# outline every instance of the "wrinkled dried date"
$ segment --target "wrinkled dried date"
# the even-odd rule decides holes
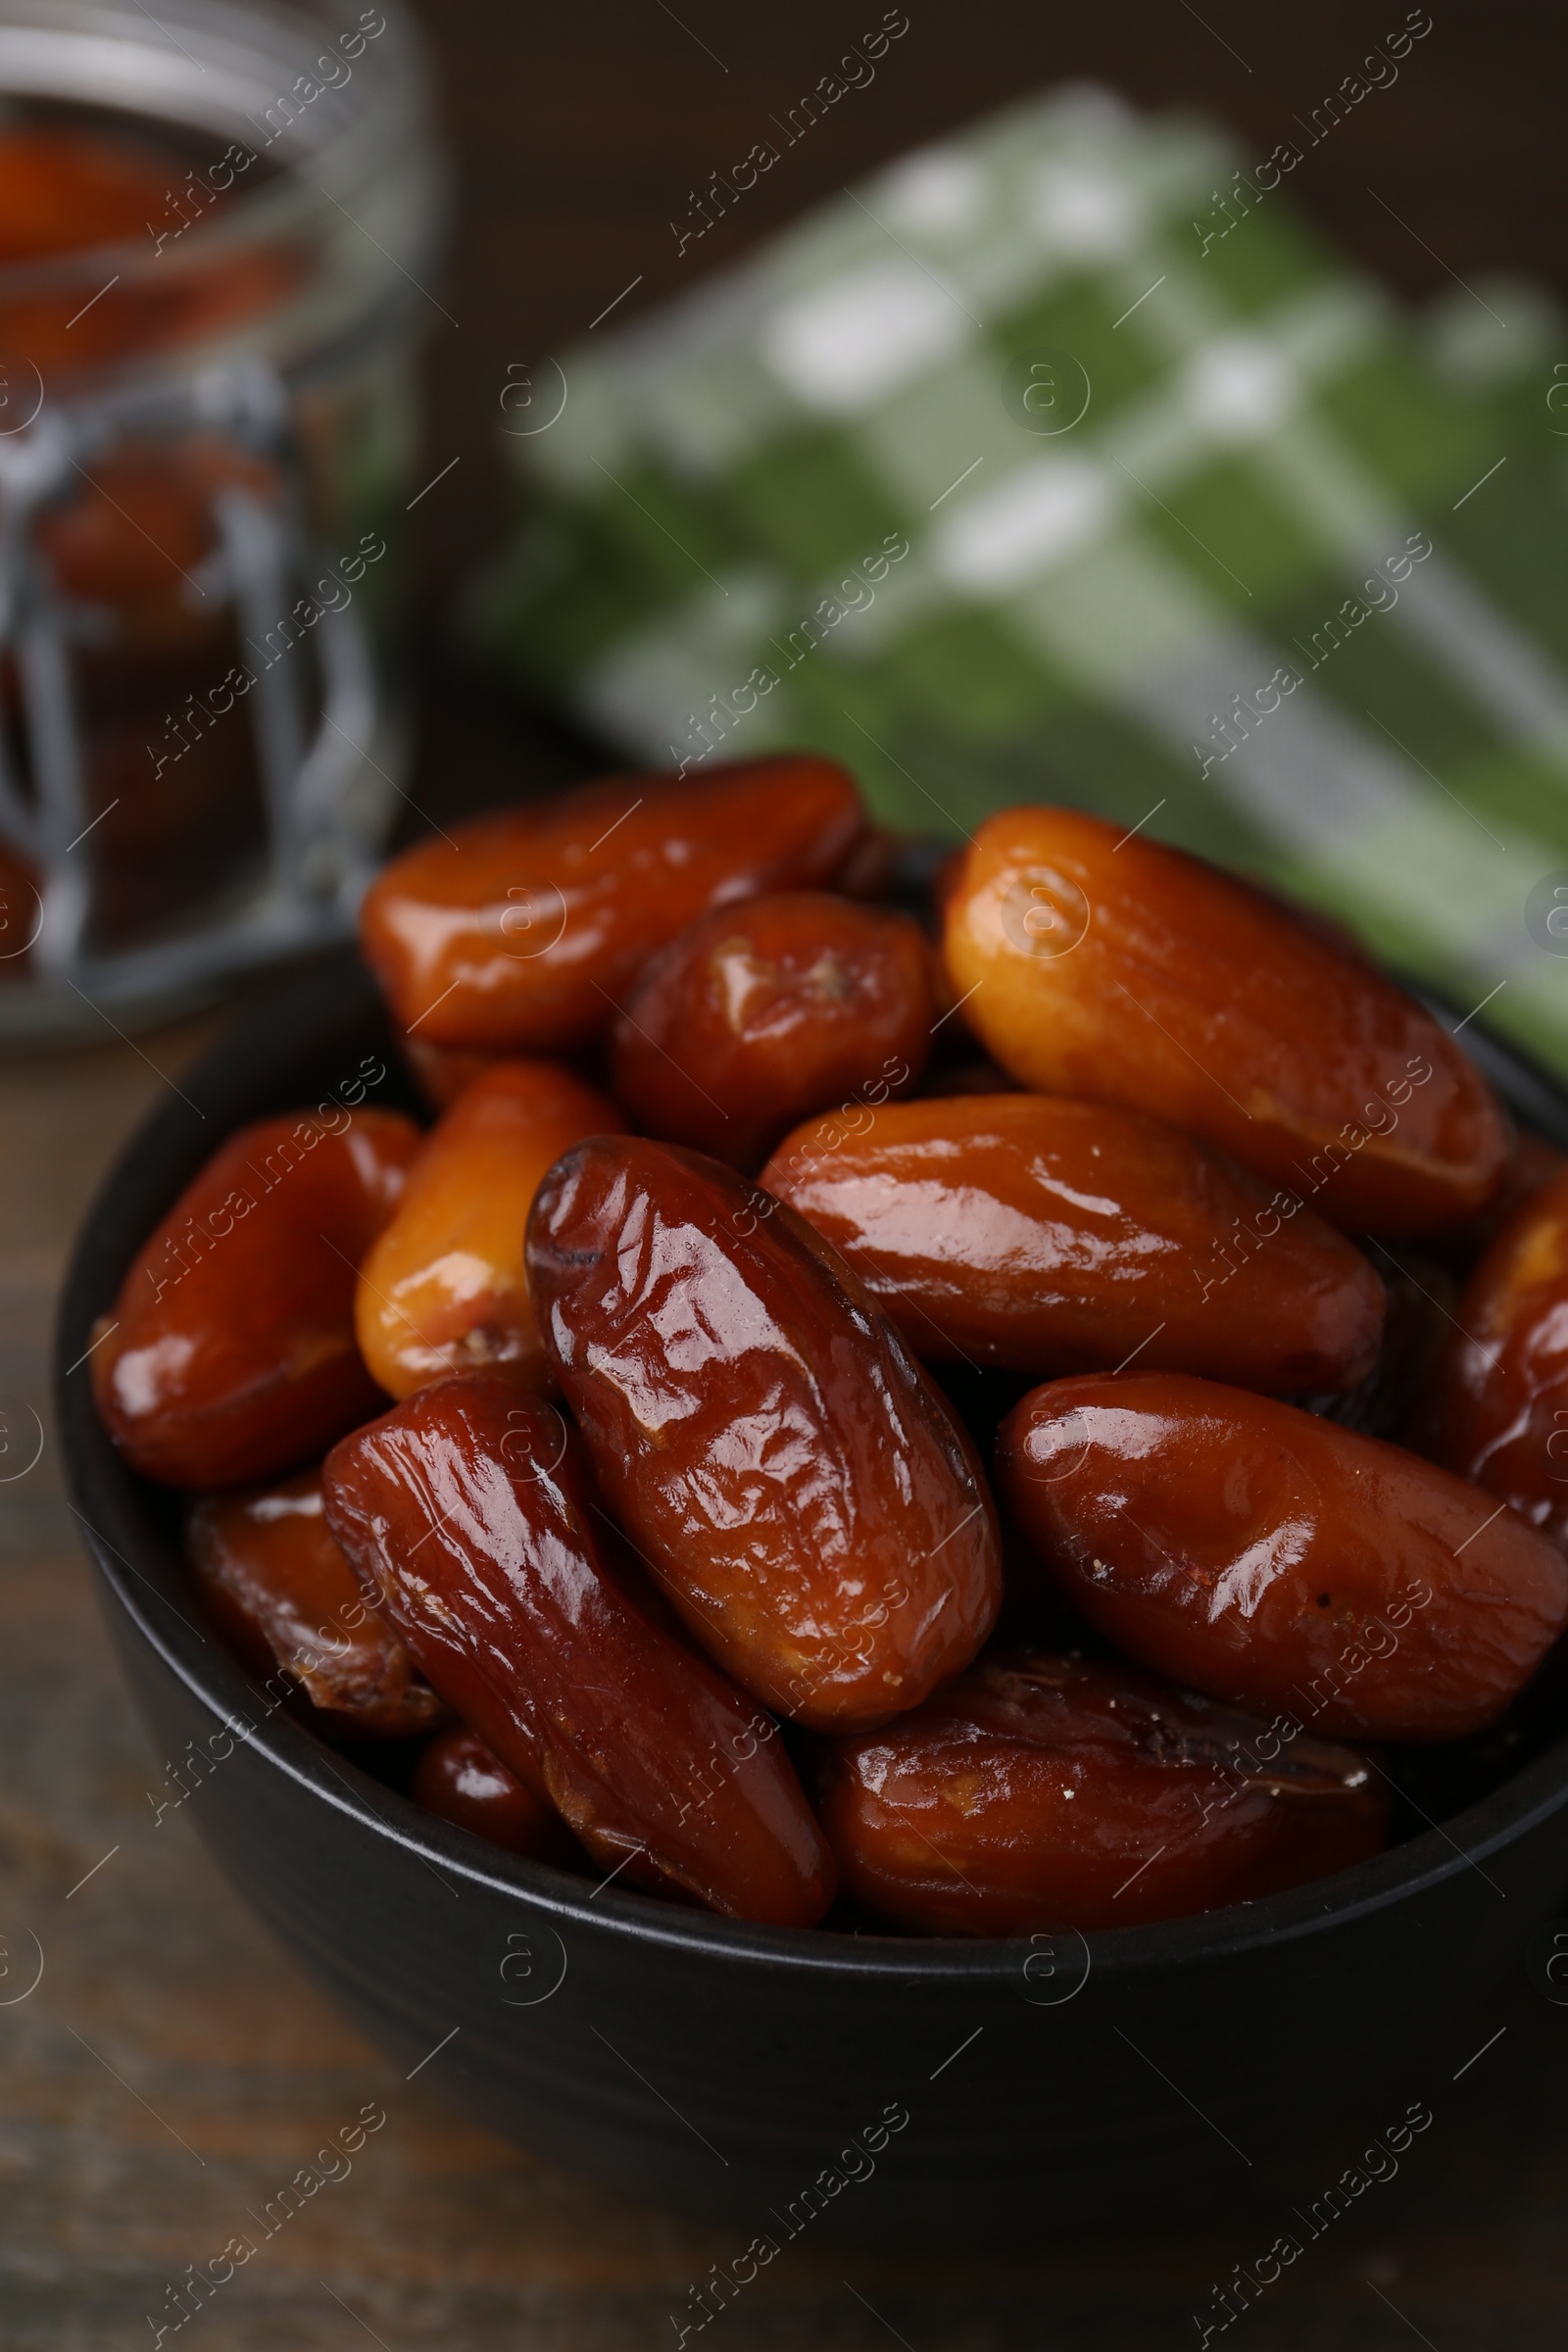
[[[906,915],[817,892],[760,897],[739,907],[715,909],[688,928],[645,969],[612,1029],[612,1084],[639,1130],[708,1152],[741,1169],[754,1169],[792,1123],[899,1070],[891,1091],[916,1077],[928,1058],[935,1012],[931,952],[917,924]],[[876,1099],[885,1101],[891,1086],[884,1078]]]
[[[402,1738],[427,1733],[446,1719],[447,1708],[416,1669],[401,1637],[362,1595],[355,1575],[324,1520],[319,1470],[310,1470],[265,1488],[204,1496],[193,1504],[187,1524],[186,1556],[206,1609],[238,1655],[263,1676],[280,1666],[310,1703],[339,1729],[376,1738]]]
[[[1551,1544],[1475,1487],[1399,1448],[1271,1399],[1182,1375],[1129,1374],[1060,1380],[1033,1392],[1010,1413],[998,1441],[998,1477],[1013,1515],[1086,1618],[1131,1657],[1211,1695],[1260,1710],[1288,1709],[1324,1732],[1421,1741],[1455,1738],[1491,1722],[1523,1688],[1568,1621],[1568,1564]]]
[[[1345,1867],[1382,1849],[1389,1816],[1387,1786],[1353,1750],[1240,1714],[1131,1669],[1034,1651],[990,1658],[887,1729],[838,1743],[826,1767],[821,1814],[848,1893],[894,1922],[939,1935],[1010,1936],[1049,1926],[1095,1930],[1174,1918],[1275,1891]]]
[[[607,1562],[605,1532],[579,1443],[558,1410],[514,1379],[495,1371],[434,1382],[336,1447],[324,1467],[329,1522],[362,1580],[399,1629],[428,1679],[515,1777],[548,1798],[591,1853],[633,1885],[678,1886],[721,1912],[781,1925],[809,1926],[823,1913],[835,1884],[831,1861],[771,1721],[710,1666],[652,1620]]]
[[[530,1284],[557,1375],[578,1420],[612,1507],[689,1627],[736,1680],[770,1706],[816,1730],[854,1730],[914,1704],[975,1655],[1000,1605],[1000,1545],[995,1511],[977,1463],[940,1396],[833,1250],[789,1209],[709,1158],[638,1138],[598,1138],[569,1152],[539,1188],[526,1246]]]
[[[355,1345],[353,1306],[359,1261],[391,1215],[420,1137],[412,1120],[363,1108],[334,1124],[314,1113],[263,1120],[240,1130],[219,1149],[141,1250],[100,1329],[91,1357],[94,1397],[110,1435],[135,1470],[164,1483],[200,1490],[265,1478],[320,1455],[334,1439],[376,1410],[382,1398]]]
[[[650,956],[709,908],[773,890],[811,886],[830,879],[858,840],[865,822],[856,788],[844,771],[826,760],[799,755],[717,768],[703,778],[621,776],[461,826],[455,838],[420,845],[389,862],[368,891],[361,916],[361,945],[401,1024],[427,1044],[553,1054],[584,1043],[607,1028],[621,995]]]
[[[356,1299],[356,1329],[370,1374],[395,1398],[445,1373],[506,1362],[537,1380],[547,1377],[546,1359],[527,1293],[522,1233],[539,1179],[566,1148],[589,1134],[618,1131],[623,1122],[612,1104],[557,1064],[537,1061],[505,1061],[479,1076],[463,1092],[430,1135],[414,1165],[395,1214],[363,1262]]]
[[[1424,1399],[1416,1434],[1437,1460],[1498,1496],[1563,1546],[1568,1548],[1568,1174],[1561,1174],[1529,1197],[1493,1243],[1462,1295]]]
[[[1191,1131],[1348,1230],[1439,1231],[1474,1216],[1501,1184],[1510,1147],[1506,1123],[1486,1080],[1434,1019],[1380,973],[1259,892],[1204,863],[1076,810],[1027,806],[992,817],[980,829],[947,899],[945,950],[967,1021],[994,1056],[1029,1086],[1140,1110]]]
[[[808,1124],[786,1139],[761,1174],[761,1186],[790,1202],[838,1248],[919,1355],[1045,1373],[1116,1366],[1135,1352],[1144,1368],[1170,1366],[1279,1394],[1355,1386],[1373,1367],[1383,1321],[1384,1288],[1362,1254],[1324,1221],[1158,1123],[1087,1102],[1018,1094],[896,1103],[865,1113],[858,1132],[826,1149]]]

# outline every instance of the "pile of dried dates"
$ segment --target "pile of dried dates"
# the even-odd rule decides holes
[[[440,1816],[534,1859],[753,1921],[980,1936],[1143,1924],[1262,1896],[1365,1859],[1398,1832],[1410,1758],[1509,1741],[1568,1617],[1568,1164],[1511,1122],[1453,1038],[1328,924],[1178,852],[1064,808],[998,814],[936,872],[925,920],[898,904],[901,858],[834,763],[796,756],[679,778],[620,777],[474,822],[399,857],[366,898],[361,939],[436,1123],[334,1100],[232,1134],[144,1246],[92,1354],[98,1410],[130,1466],[190,1494],[187,1556],[206,1607],[245,1661],[287,1676],[291,1706]]]

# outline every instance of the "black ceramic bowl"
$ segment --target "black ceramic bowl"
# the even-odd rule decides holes
[[[178,1556],[178,1500],[128,1474],[98,1426],[83,1354],[138,1246],[221,1138],[241,1122],[322,1099],[375,1055],[389,1073],[368,1099],[413,1107],[371,982],[345,953],[248,1013],[144,1124],[88,1218],[66,1287],[60,1330],[60,1418],[74,1500],[87,1525],[113,1637],[153,1737],[215,1857],[304,1966],[402,2064],[523,2145],[647,2199],[733,2222],[738,2257],[754,2235],[894,2242],[1033,2234],[1054,2224],[1243,2187],[1242,2157],[1279,2148],[1343,2103],[1362,2101],[1518,1964],[1524,1940],[1568,1890],[1568,1739],[1551,1732],[1500,1787],[1371,1862],[1293,1893],[1163,1926],[986,1943],[761,1929],[676,1907],[514,1858],[418,1809],[277,1710],[197,1618]],[[1568,1105],[1547,1082],[1471,1028],[1466,1042],[1521,1117],[1568,1147]]]

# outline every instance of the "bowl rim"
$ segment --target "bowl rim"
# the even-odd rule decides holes
[[[568,1926],[623,1941],[792,1975],[931,1984],[1018,1985],[1041,1941],[1074,1937],[1084,1946],[1084,1973],[1062,2005],[1093,1977],[1114,1982],[1230,1962],[1354,1925],[1475,1871],[1504,1899],[1481,1865],[1568,1808],[1568,1732],[1464,1810],[1376,1856],[1303,1886],[1175,1920],[1088,1932],[1044,1920],[1032,1936],[975,1938],[770,1927],[685,1908],[604,1882],[589,1891],[581,1878],[508,1852],[428,1813],[273,1705],[238,1740],[304,1791],[434,1871],[518,1900],[556,1931]],[[224,1134],[254,1116],[270,1069],[282,1073],[336,1027],[359,1040],[390,1034],[375,988],[353,947],[344,947],[258,994],[131,1133],[93,1199],[71,1252],[57,1318],[54,1388],[68,1496],[105,1588],[167,1671],[212,1713],[220,1732],[257,1707],[262,1684],[220,1643],[199,1631],[162,1588],[181,1576],[177,1547],[159,1535],[150,1544],[137,1498],[150,1490],[121,1463],[97,1418],[84,1366],[93,1319],[110,1304],[136,1247]],[[1493,1033],[1470,1030],[1469,1051],[1511,1108],[1568,1150],[1568,1091]],[[1422,989],[1420,999],[1449,1031],[1457,1025],[1450,1009]],[[143,1592],[161,1604],[155,1619]]]

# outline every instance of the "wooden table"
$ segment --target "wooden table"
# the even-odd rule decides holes
[[[368,2100],[386,2109],[385,2130],[175,2337],[236,2352],[339,2352],[373,2337],[390,2352],[598,2352],[674,2344],[688,2284],[732,2251],[727,2236],[614,2199],[474,2130],[367,2045],[303,1981],[208,1862],[185,1812],[154,1818],[163,1774],[112,1669],[49,1435],[37,1463],[0,1488],[0,2352],[103,2352],[151,2344],[186,2265],[209,2260]],[[563,344],[634,278],[625,316],[696,276],[666,228],[710,167],[722,168],[881,14],[802,0],[789,12],[725,10],[711,0],[604,0],[543,20],[501,0],[426,0],[447,113],[466,174],[467,218],[446,297],[459,321],[431,346],[430,474],[456,452],[465,462],[425,503],[429,723],[417,798],[445,815],[582,766],[584,747],[466,681],[442,647],[448,593],[496,539],[499,474],[489,431],[505,364]],[[1557,2347],[1568,2325],[1568,2156],[1559,2121],[1568,2017],[1530,1988],[1519,1952],[1510,1987],[1415,2068],[1402,2094],[1435,2114],[1392,2183],[1376,2186],[1235,2325],[1252,2352]],[[1199,2343],[1213,2288],[1254,2258],[1389,2118],[1342,2084],[1349,2116],[1311,2145],[1256,2149],[1231,2203],[1202,2222],[1085,2232],[1002,2259],[936,2244],[917,2259],[791,2252],[717,2325],[729,2352],[790,2345],[950,2352],[1110,2352]],[[1332,4],[1263,27],[1234,0],[1046,12],[973,0],[909,0],[910,28],[872,88],[844,102],[701,250],[706,270],[852,174],[1006,97],[1066,74],[1109,76],[1145,102],[1178,97],[1230,115],[1262,154],[1404,14]],[[1362,105],[1298,174],[1299,192],[1348,245],[1412,292],[1512,262],[1563,280],[1555,130],[1564,35],[1543,13],[1442,10],[1393,90]],[[44,1416],[49,1306],[72,1233],[117,1146],[211,1029],[200,1025],[0,1071],[0,1477],[27,1461],[31,1411]],[[1408,232],[1366,196],[1369,181],[1411,226]]]

